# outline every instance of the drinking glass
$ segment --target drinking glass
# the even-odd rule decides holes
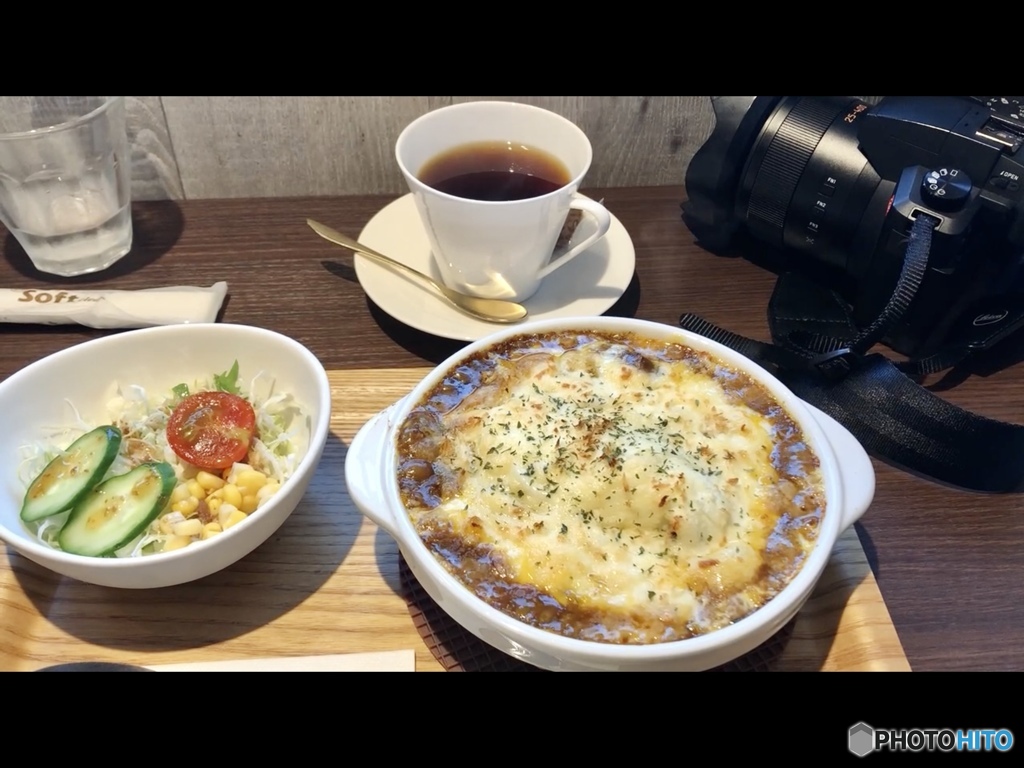
[[[130,207],[130,158],[126,127],[124,97],[4,97],[4,109],[0,111],[0,221],[16,237],[37,269],[60,276],[72,276],[105,270],[129,252],[132,244],[132,225]]]

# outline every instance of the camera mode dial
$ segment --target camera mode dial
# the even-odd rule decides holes
[[[921,187],[921,193],[923,201],[938,210],[947,211],[954,211],[959,209],[968,201],[972,187],[972,182],[965,172],[956,168],[943,167],[929,171],[924,177]]]

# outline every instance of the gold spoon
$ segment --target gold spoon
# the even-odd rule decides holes
[[[384,255],[333,229],[307,217],[307,224],[324,239],[347,248],[386,265],[396,268],[421,279],[431,286],[454,307],[480,320],[496,323],[514,323],[526,317],[527,309],[520,304],[506,300],[479,298],[461,293],[440,284],[428,276],[404,264]]]

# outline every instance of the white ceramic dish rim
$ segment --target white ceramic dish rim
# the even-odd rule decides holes
[[[330,384],[322,365],[313,353],[298,341],[277,332],[255,326],[221,323],[198,323],[154,327],[132,330],[86,341],[56,352],[28,365],[0,383],[0,403],[8,390],[20,387],[23,380],[37,376],[40,370],[50,366],[56,361],[75,360],[123,343],[125,334],[159,340],[162,336],[181,333],[183,329],[193,329],[204,334],[231,334],[242,333],[265,337],[291,348],[296,355],[307,360],[318,379],[317,390],[324,395],[316,405],[318,417],[311,425],[307,450],[291,476],[278,492],[279,496],[270,500],[259,510],[261,514],[252,515],[213,539],[201,543],[203,548],[228,546],[234,538],[244,536],[250,527],[259,523],[261,517],[269,516],[290,488],[308,472],[314,472],[322,452],[315,448],[325,443],[330,425]],[[126,571],[147,568],[159,568],[168,563],[193,556],[200,550],[189,547],[139,558],[100,558],[71,554],[48,547],[32,537],[26,530],[12,531],[0,522],[0,539],[30,559],[49,568],[47,563],[64,564],[79,569],[84,563],[100,572]]]
[[[800,400],[766,371],[733,350],[698,335],[665,324],[642,320],[605,317],[577,317],[528,322],[498,331],[463,348],[433,369],[407,396],[369,421],[352,443],[346,461],[346,480],[357,507],[397,541],[415,573],[421,566],[460,607],[528,651],[537,650],[552,657],[597,668],[612,665],[651,665],[705,656],[717,658],[709,667],[722,662],[718,657],[725,648],[731,648],[730,659],[743,654],[767,639],[797,612],[809,596],[827,564],[838,537],[866,511],[874,494],[874,474],[870,459],[851,434],[825,414]],[[399,499],[395,471],[395,431],[413,405],[457,363],[496,342],[518,334],[574,330],[634,331],[665,339],[672,339],[712,354],[724,362],[751,375],[771,391],[800,426],[821,462],[827,500],[817,543],[798,574],[778,595],[758,610],[731,625],[705,635],[667,643],[647,645],[610,645],[561,636],[529,625],[502,612],[478,598],[435,560],[417,535]],[[383,455],[360,456],[361,450],[382,450]],[[842,448],[843,462],[836,457],[836,448]],[[373,439],[383,437],[382,443],[374,444]]]

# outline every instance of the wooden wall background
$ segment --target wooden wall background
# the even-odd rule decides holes
[[[128,127],[132,148],[133,196],[137,200],[365,194],[400,194],[407,189],[393,158],[393,146],[402,128],[416,117],[435,108],[460,101],[495,98],[526,102],[550,109],[577,123],[589,136],[594,146],[594,163],[583,185],[593,187],[682,184],[689,161],[714,127],[710,98],[697,96],[515,97],[187,97],[127,96]],[[0,97],[0,111],[4,108],[5,97]]]

